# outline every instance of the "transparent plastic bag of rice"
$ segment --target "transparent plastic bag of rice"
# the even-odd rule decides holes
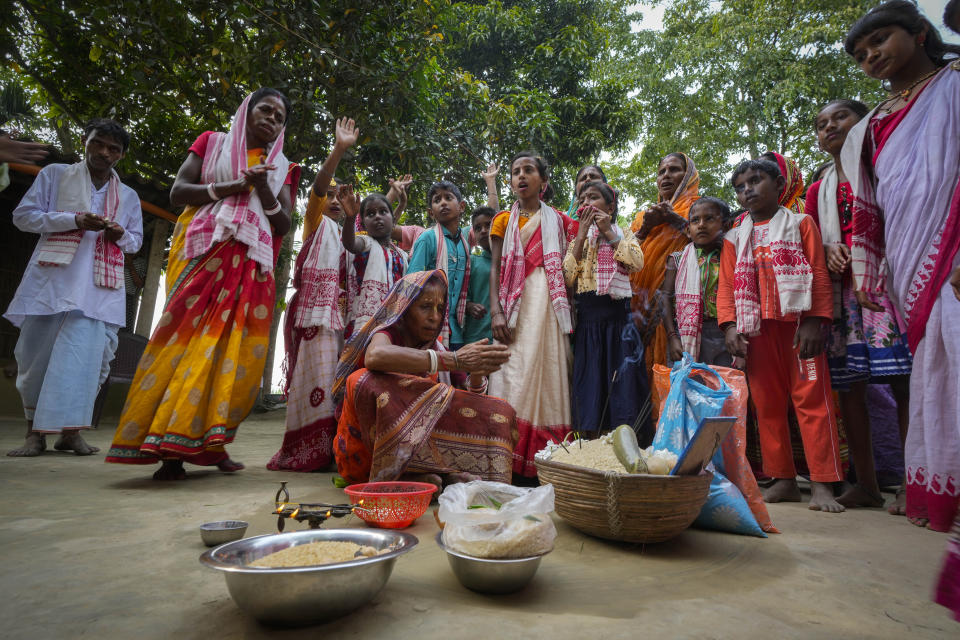
[[[533,488],[523,488],[497,482],[474,481],[449,485],[439,497],[438,519],[444,523],[442,539],[446,547],[459,553],[480,558],[502,559],[534,556],[552,551],[557,532],[549,515],[554,509],[554,490],[552,484]]]

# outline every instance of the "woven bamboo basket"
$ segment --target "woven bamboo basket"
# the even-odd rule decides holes
[[[605,539],[641,543],[652,543],[666,541],[678,535],[693,523],[707,499],[712,476],[708,471],[695,476],[675,476],[640,474],[617,474],[550,461],[535,460],[540,482],[554,485],[556,513],[572,526],[585,533]]]

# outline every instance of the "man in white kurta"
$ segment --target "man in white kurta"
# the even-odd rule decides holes
[[[40,234],[39,241],[17,291],[4,316],[21,330],[14,352],[18,366],[17,387],[23,402],[28,427],[25,446],[7,453],[12,456],[37,456],[46,449],[45,434],[59,434],[55,448],[86,456],[98,450],[84,442],[79,431],[90,428],[94,403],[116,349],[118,328],[125,323],[125,296],[120,255],[119,284],[105,261],[96,262],[98,239],[102,252],[115,250],[108,244],[115,244],[123,253],[136,253],[142,242],[142,215],[137,192],[121,183],[113,169],[129,147],[129,135],[114,121],[99,119],[87,124],[84,136],[85,158],[76,165],[54,164],[43,168],[13,214],[13,222],[20,230]],[[64,241],[60,232],[72,232],[83,230]],[[56,260],[41,260],[49,256],[51,246]]]

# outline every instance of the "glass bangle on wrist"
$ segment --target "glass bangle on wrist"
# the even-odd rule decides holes
[[[212,201],[216,201],[220,199],[215,190],[215,183],[212,182],[207,185],[206,189],[208,194]]]
[[[275,215],[281,211],[281,206],[278,200],[272,207],[264,209],[264,213],[268,216]]]
[[[488,386],[488,380],[486,376],[484,376],[481,385],[475,388],[472,384],[468,384],[468,391],[475,393],[484,393]]]

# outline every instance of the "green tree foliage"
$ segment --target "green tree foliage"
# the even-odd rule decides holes
[[[635,102],[628,97],[632,87],[614,62],[625,63],[630,53],[626,48],[631,36],[629,4],[619,0],[506,0],[489,2],[458,2],[444,15],[443,26],[450,44],[445,51],[449,64],[483,84],[488,98],[481,126],[467,142],[504,166],[515,153],[530,148],[543,154],[553,168],[554,184],[560,203],[568,198],[573,175],[583,163],[596,162],[602,151],[620,151],[626,148],[637,132]]]
[[[379,3],[338,1],[238,0],[213,3],[190,0],[105,0],[100,2],[27,0],[3,17],[0,48],[10,70],[28,79],[52,121],[73,128],[91,116],[108,115],[130,125],[137,146],[122,168],[169,185],[193,138],[205,129],[223,129],[246,93],[260,86],[273,86],[287,93],[294,105],[285,148],[290,159],[314,164],[326,155],[334,118],[345,113],[357,117],[365,135],[360,157],[346,164],[347,171],[369,167],[384,184],[385,176],[402,168],[414,141],[428,130],[413,117],[421,103],[431,104],[432,76],[441,41],[433,19],[438,10],[429,2]]]
[[[287,134],[286,155],[311,169],[325,158],[335,117],[353,116],[364,134],[356,152],[343,163],[342,173],[368,187],[385,190],[388,177],[410,172],[417,178],[408,210],[420,219],[426,185],[442,175],[457,181],[472,199],[481,201],[483,186],[477,173],[489,160],[503,161],[519,150],[533,146],[561,168],[556,184],[562,187],[571,166],[595,159],[603,149],[619,149],[633,137],[634,121],[628,85],[609,69],[611,47],[629,35],[629,16],[621,0],[502,2],[487,3],[432,0],[380,3],[357,0],[226,0],[217,4],[195,0],[105,0],[95,3],[78,0],[24,0],[0,18],[0,52],[6,64],[0,75],[20,77],[68,152],[81,122],[93,116],[110,116],[130,125],[136,146],[120,168],[168,186],[195,135],[206,129],[224,129],[244,94],[259,86],[273,86],[285,92],[295,105]]]
[[[756,156],[769,148],[795,158],[807,175],[829,158],[818,150],[812,124],[819,107],[834,98],[856,98],[873,105],[882,95],[879,84],[861,73],[842,49],[842,42],[850,25],[876,3],[869,0],[676,0],[665,5],[663,32],[643,31],[636,34],[636,55],[624,70],[639,90],[642,150],[614,172],[620,185],[640,200],[656,200],[654,177],[658,160],[671,151],[684,151],[693,158],[701,174],[701,193],[721,194],[733,200],[727,181],[733,160]]]
[[[366,0],[225,0],[215,3],[197,0],[22,0],[0,15],[0,82],[13,79],[22,82],[42,119],[31,133],[56,139],[67,154],[74,151],[81,123],[97,115],[114,118],[130,127],[134,144],[119,170],[144,177],[162,190],[168,188],[192,141],[203,130],[224,130],[245,94],[262,85],[282,90],[294,104],[286,135],[285,154],[305,167],[304,189],[330,147],[336,117],[355,117],[362,134],[359,146],[341,162],[340,175],[358,184],[363,192],[386,189],[388,178],[410,172],[415,178],[406,220],[426,224],[424,201],[427,185],[443,176],[458,183],[472,204],[485,200],[479,173],[491,159],[503,163],[517,151],[534,147],[558,167],[554,182],[562,192],[579,163],[594,161],[603,149],[622,149],[636,130],[629,85],[611,63],[618,59],[611,52],[630,37],[629,13],[623,0],[542,0],[483,3],[428,0],[373,2]],[[283,307],[285,281],[293,246],[288,238],[278,269],[278,309]]]

